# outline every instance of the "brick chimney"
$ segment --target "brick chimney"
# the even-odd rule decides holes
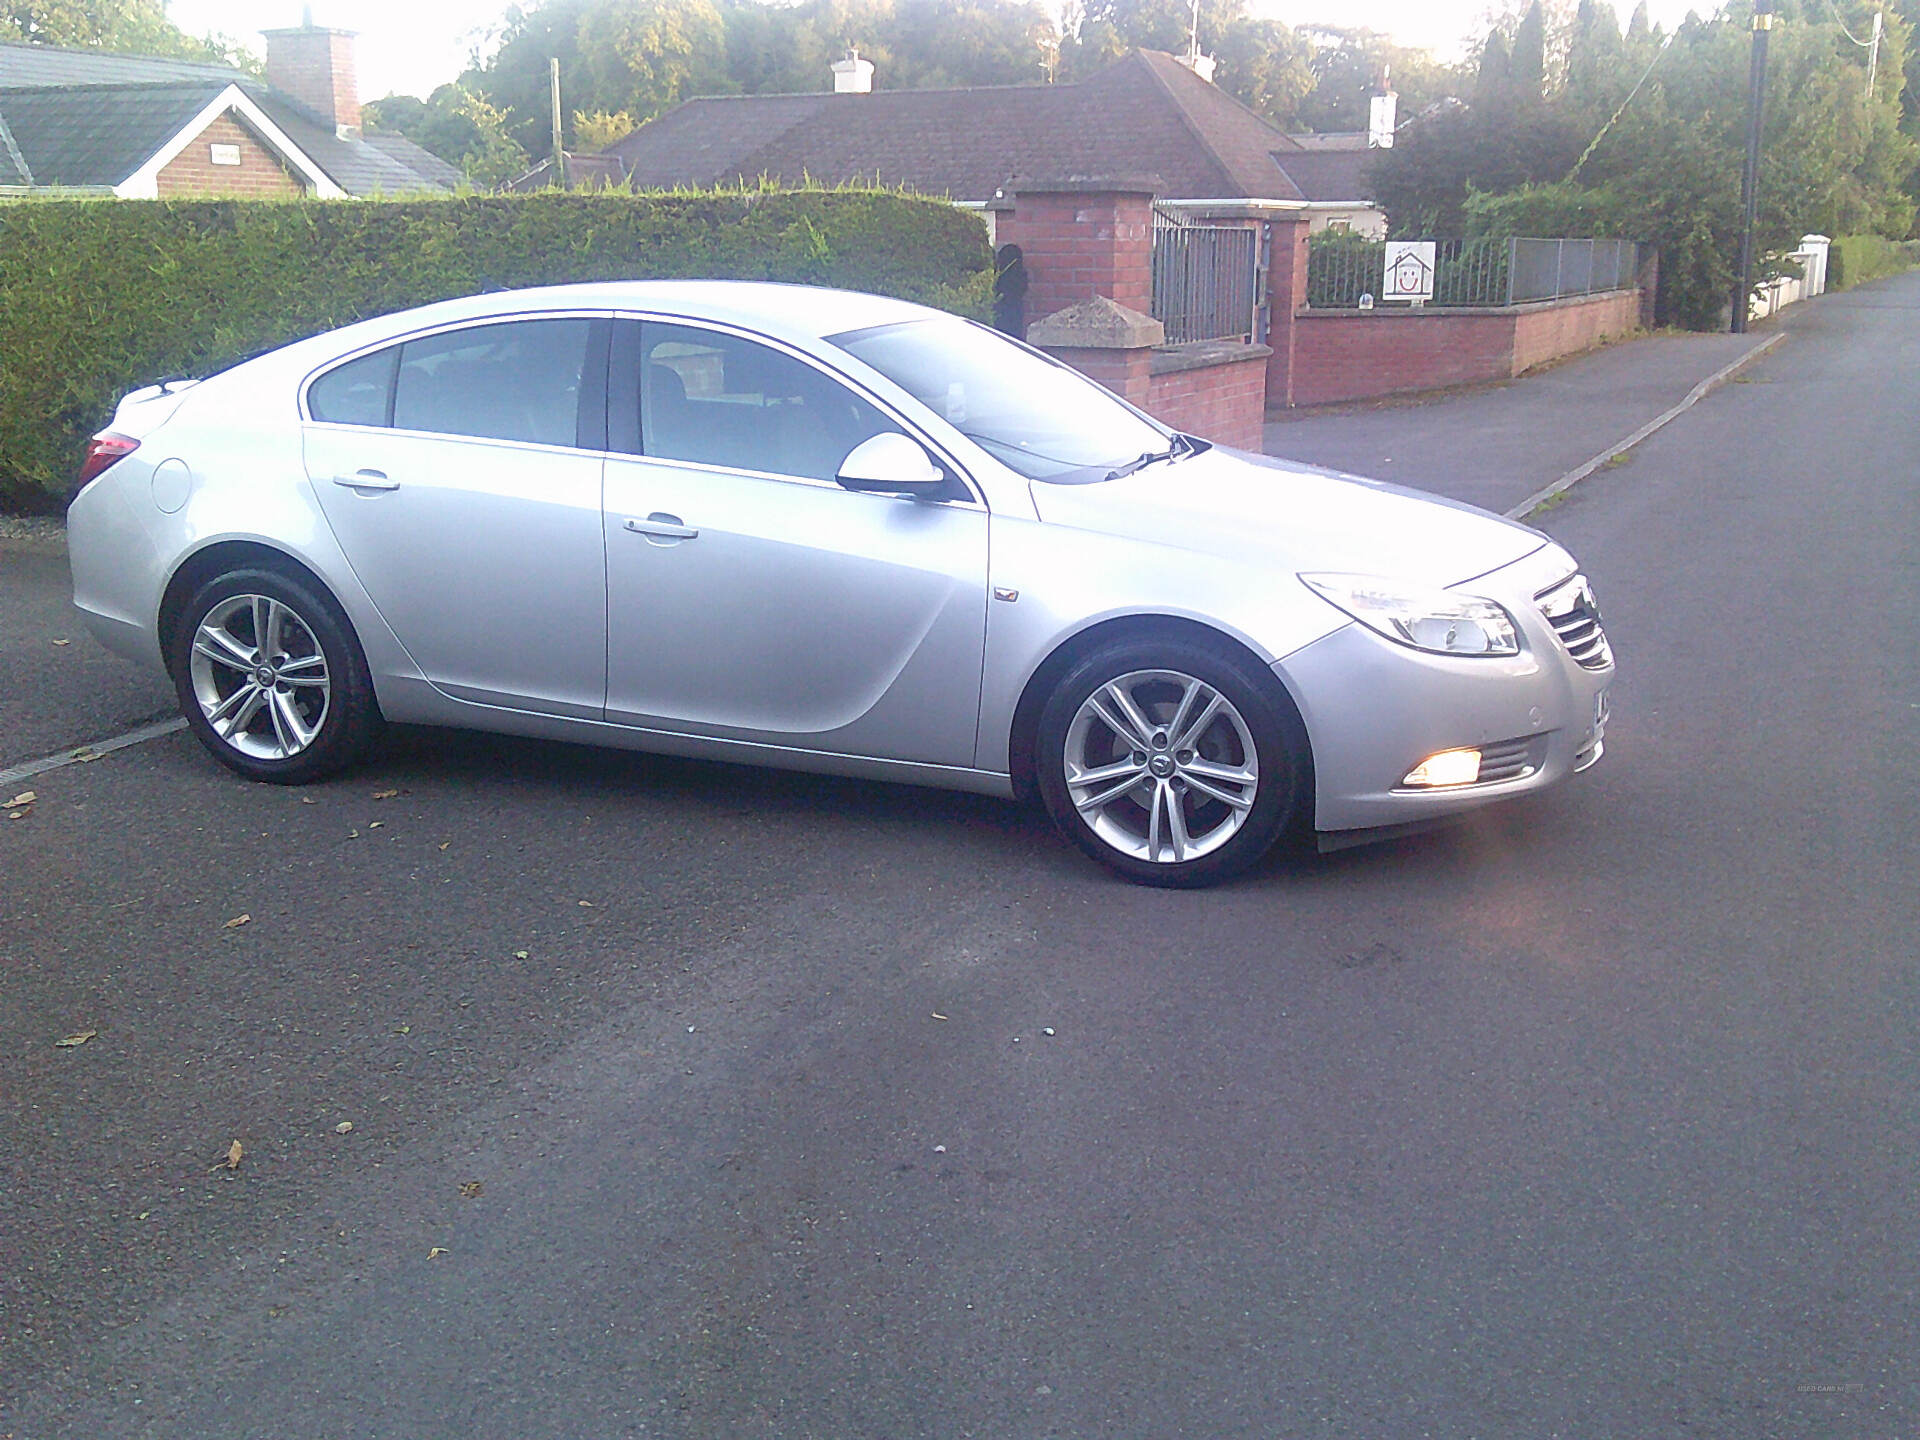
[[[355,70],[355,32],[312,25],[310,9],[301,27],[263,31],[267,44],[266,77],[268,85],[299,103],[341,139],[355,139],[361,135],[361,115]]]

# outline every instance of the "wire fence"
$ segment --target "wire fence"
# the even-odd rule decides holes
[[[1634,285],[1638,271],[1638,245],[1626,240],[1503,237],[1436,241],[1434,296],[1427,304],[1436,307],[1495,307],[1595,293]],[[1307,298],[1310,308],[1358,308],[1380,302],[1384,287],[1387,242],[1344,232],[1324,232],[1309,243]]]
[[[1252,228],[1156,223],[1152,251],[1152,315],[1163,323],[1168,343],[1251,338],[1254,331],[1257,287],[1258,235]]]

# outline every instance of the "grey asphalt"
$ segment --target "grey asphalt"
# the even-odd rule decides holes
[[[1665,332],[1607,347],[1516,379],[1454,392],[1276,414],[1265,425],[1265,452],[1341,471],[1385,479],[1503,512],[1631,435],[1682,400],[1699,384],[1768,341],[1786,316],[1740,336]]]
[[[1025,810],[982,800],[419,731],[352,778],[300,793],[232,782],[179,735],[41,777],[31,815],[0,825],[0,1436],[854,1436],[1899,1437],[1920,1426],[1920,1241],[1912,1201],[1920,1112],[1916,742],[1920,273],[1807,306],[1788,345],[1585,484],[1543,520],[1594,576],[1622,662],[1606,759],[1581,780],[1442,832],[1322,859],[1280,855],[1244,882],[1201,895],[1140,891],[1102,877]],[[240,1138],[238,1171],[210,1168]]]
[[[93,641],[70,604],[71,586],[63,535],[49,524],[0,528],[0,770],[84,743],[107,738],[176,709],[172,690],[163,676],[148,675],[116,659]]]

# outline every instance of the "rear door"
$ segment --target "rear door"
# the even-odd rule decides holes
[[[308,387],[304,458],[321,505],[356,575],[423,674],[450,696],[482,703],[599,718],[605,690],[605,573],[601,518],[607,318],[564,313],[489,322],[424,335],[355,359],[320,376]]]

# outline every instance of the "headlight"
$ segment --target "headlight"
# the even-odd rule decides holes
[[[1428,652],[1452,655],[1512,655],[1518,653],[1517,633],[1511,617],[1500,605],[1488,599],[1399,583],[1379,577],[1349,574],[1303,574],[1298,578],[1322,598],[1384,637]]]

